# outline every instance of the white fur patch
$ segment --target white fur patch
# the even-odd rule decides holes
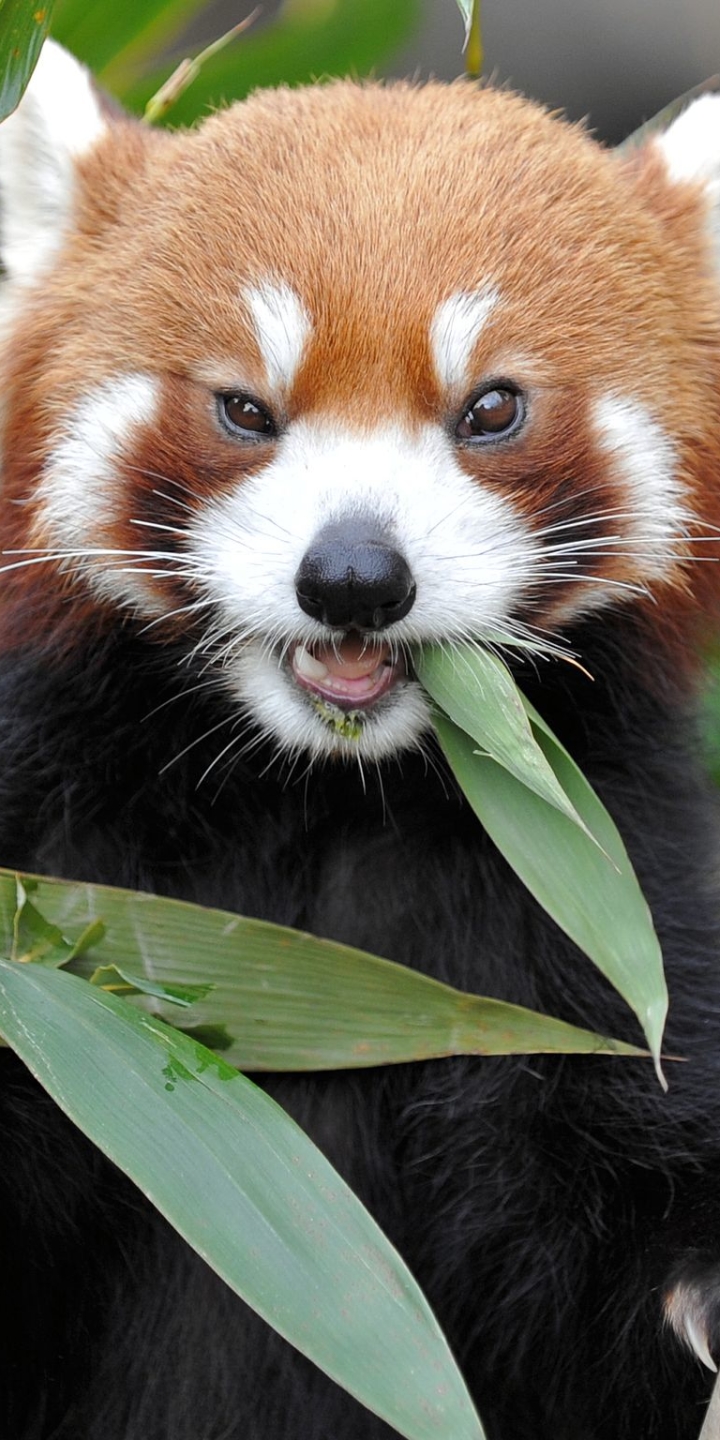
[[[720,94],[709,94],[700,97],[675,119],[665,132],[660,134],[655,141],[664,155],[672,181],[718,179],[720,172]]]
[[[430,337],[434,367],[441,387],[451,392],[467,388],[472,378],[471,359],[481,333],[500,300],[499,293],[495,286],[487,285],[477,292],[457,292],[439,305],[431,324]]]
[[[709,1351],[706,1308],[697,1287],[690,1283],[678,1282],[666,1298],[664,1307],[666,1320],[671,1326],[680,1340],[687,1346],[708,1369],[717,1373],[717,1366]]]
[[[295,575],[308,546],[326,524],[361,516],[391,540],[409,563],[417,588],[416,601],[406,618],[382,631],[383,640],[396,645],[476,637],[504,627],[534,570],[539,546],[509,499],[489,492],[470,479],[458,465],[451,443],[439,428],[429,426],[414,435],[398,427],[367,435],[301,420],[279,445],[277,459],[232,492],[207,504],[189,526],[189,559],[204,594],[219,607],[218,638],[228,683],[272,735],[288,748],[304,748],[317,755],[340,752],[373,760],[414,743],[430,721],[426,702],[415,682],[407,682],[367,716],[361,742],[339,740],[317,719],[277,658],[292,642],[329,639],[333,633],[301,612],[295,591]]]
[[[117,511],[118,461],[132,441],[135,429],[153,421],[157,408],[157,381],[148,375],[134,374],[115,377],[87,394],[70,415],[44,467],[38,488],[38,529],[52,553],[62,558],[63,567],[86,575],[97,594],[147,615],[161,613],[162,607],[141,571],[153,564],[148,551],[143,560],[142,539],[136,557],[111,549],[108,536]]]
[[[291,388],[300,365],[312,328],[310,317],[296,292],[287,283],[265,280],[258,285],[245,288],[242,295],[251,312],[258,344],[265,367],[268,384],[273,389],[286,391]]]
[[[710,207],[709,222],[718,262],[720,266],[720,95],[710,94],[697,99],[654,141],[664,156],[670,179],[675,182],[694,181],[703,184]]]
[[[89,72],[56,44],[48,40],[44,46],[31,81],[16,111],[0,127],[0,193],[2,197],[2,219],[0,231],[0,254],[10,279],[25,284],[44,272],[61,245],[72,214],[74,191],[74,164],[105,132],[106,126],[92,87]]]
[[[677,457],[672,443],[656,421],[640,403],[608,394],[597,405],[595,415],[600,444],[610,458],[623,484],[626,501],[616,527],[622,539],[623,549],[634,562],[633,568],[646,580],[663,579],[669,575],[681,552],[681,543],[691,520],[686,493],[677,476]]]

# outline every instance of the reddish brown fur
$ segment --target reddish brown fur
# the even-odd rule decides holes
[[[260,95],[190,135],[166,136],[122,120],[81,165],[73,232],[20,313],[5,357],[5,487],[0,500],[5,549],[59,544],[34,490],[74,406],[100,384],[125,383],[107,492],[64,532],[62,507],[76,502],[78,475],[60,476],[55,523],[68,542],[123,552],[103,573],[111,599],[101,600],[55,560],[9,571],[0,621],[3,754],[3,859],[15,868],[167,894],[300,928],[393,959],[464,991],[501,997],[609,1035],[629,1035],[624,1004],[531,899],[455,791],[435,751],[409,755],[413,676],[389,666],[397,707],[366,714],[355,766],[330,734],[327,752],[290,723],[312,639],[292,629],[315,615],[352,657],[364,638],[389,660],[392,618],[430,576],[432,632],[406,630],[413,642],[461,635],[476,577],[483,619],[483,546],[498,513],[497,567],[520,594],[526,556],[517,511],[538,539],[553,518],[594,542],[601,516],[628,510],[621,479],[597,436],[597,401],[641,404],[672,442],[701,536],[718,524],[720,305],[699,189],[670,184],[654,149],[623,159],[515,97],[470,87],[330,86]],[[687,734],[689,641],[698,616],[716,612],[720,567],[681,557],[646,598],[610,592],[618,611],[571,626],[594,581],[643,582],[642,558],[611,542],[608,554],[582,554],[586,585],[560,575],[513,600],[510,620],[563,629],[597,678],[563,665],[519,665],[523,685],[614,814],[658,925],[672,999],[667,1051],[687,1057],[664,1096],[647,1062],[587,1056],[470,1057],[355,1076],[285,1076],[270,1084],[359,1193],[418,1275],[459,1359],[489,1435],[538,1440],[676,1440],[697,1435],[704,1384],[660,1332],[663,1295],[697,1282],[714,1355],[720,1351],[718,1043],[716,819]],[[12,1268],[0,1430],[75,1438],[369,1437],[387,1429],[284,1355],[142,1209],[97,1157],[51,1122],[5,1052],[0,1121],[5,1144],[0,1215]],[[279,455],[285,424],[290,461],[262,477],[278,531],[313,450],[292,452],[292,421],[364,434],[393,425],[406,437],[434,424],[429,452],[395,443],[368,492],[377,497],[397,460],[405,510],[420,472],[412,573],[399,551],[386,556],[392,584],[357,601],[353,552],[334,561],[334,612],[317,580],[335,495],[364,544],[362,507],[348,505],[348,474],[361,475],[361,448],[317,444],[307,534],[287,530],[283,568],[245,489],[216,517],[206,507]],[[312,319],[313,333],[289,395],[271,394],[242,289],[264,278],[292,285]],[[464,390],[443,394],[433,370],[430,326],[445,298],[492,284],[502,297],[482,330]],[[461,443],[456,428],[479,384],[507,380],[528,393],[525,425],[496,443]],[[225,432],[217,394],[240,389],[275,411],[280,443]],[[442,453],[460,517],[421,573],[415,560],[444,505]],[[150,423],[121,426],[150,388],[126,383],[129,371],[152,375],[161,400]],[[372,731],[401,717],[372,773]],[[465,515],[475,507],[483,520],[461,568]],[[80,438],[89,476],[101,413]],[[260,658],[250,684],[239,665],[254,648]],[[186,507],[203,512],[185,546]],[[658,505],[673,487],[659,475]]]
[[[192,474],[193,489],[204,496],[238,479],[238,459],[208,422],[214,372],[272,404],[253,330],[239,300],[243,285],[269,275],[291,283],[312,315],[313,337],[287,406],[287,419],[306,414],[363,428],[400,421],[409,428],[431,419],[450,426],[466,397],[440,394],[428,350],[431,320],[441,300],[459,290],[497,284],[504,299],[484,329],[474,361],[475,376],[504,375],[533,386],[531,420],[513,446],[458,455],[470,474],[509,495],[533,522],[571,483],[623,507],[588,425],[588,404],[606,390],[641,401],[673,439],[702,530],[720,523],[716,484],[720,405],[715,379],[720,359],[720,305],[703,248],[702,197],[690,186],[671,186],[653,150],[628,160],[601,151],[580,129],[565,125],[518,98],[466,85],[386,88],[335,83],[303,92],[267,92],[210,120],[198,133],[167,136],[124,122],[83,161],[77,228],[14,337],[8,364],[10,425],[3,525],[13,545],[46,543],[43,531],[26,532],[27,511],[11,504],[30,495],[41,459],[71,405],[92,384],[129,369],[170,376],[160,431],[139,441],[131,460],[140,498],[146,472]],[[687,578],[677,573],[674,599],[663,597],[667,633],[688,621]],[[705,610],[718,593],[718,567],[698,564],[689,576]],[[131,503],[104,544],[127,545]],[[605,574],[632,581],[632,562],[606,560]]]

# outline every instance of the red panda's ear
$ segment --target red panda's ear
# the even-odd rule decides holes
[[[10,281],[32,282],[49,267],[72,219],[74,192],[74,166],[107,131],[108,117],[88,71],[57,44],[47,41],[29,85],[16,111],[0,127],[0,258]]]
[[[653,134],[643,148],[652,155],[662,160],[666,179],[673,184],[690,184],[700,188],[706,202],[709,234],[715,253],[718,271],[720,272],[720,93],[707,93],[694,100],[663,131]]]

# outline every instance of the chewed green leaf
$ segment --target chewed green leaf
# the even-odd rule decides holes
[[[56,925],[46,919],[30,899],[29,895],[37,892],[38,882],[32,878],[24,880],[17,874],[15,880],[16,905],[12,926],[11,959],[25,963],[39,963],[52,966],[61,966],[82,955],[101,940],[105,932],[104,924],[97,919],[89,922],[75,941],[68,939]]]
[[[476,741],[481,750],[583,830],[587,827],[567,795],[533,734],[518,687],[504,662],[489,652],[472,646],[444,647],[425,647],[415,658],[415,668],[419,680],[435,702],[456,724]]]
[[[477,756],[472,740],[447,716],[438,716],[435,723],[439,739],[459,784],[492,840],[540,904],[610,980],[639,1018],[659,1071],[659,1054],[667,1006],[661,951],[648,908],[620,837],[609,815],[567,754],[538,718],[537,735],[586,823],[592,826],[613,858],[614,865],[586,834],[489,756]]]
[[[173,900],[123,890],[44,878],[34,881],[38,908],[69,929],[102,912],[108,929],[98,952],[73,962],[73,970],[89,978],[109,976],[111,985],[128,984],[157,996],[162,1010],[164,990],[180,988],[184,993],[208,992],[194,1002],[188,1025],[175,1006],[165,1016],[245,1070],[313,1070],[366,1067],[463,1054],[488,1055],[547,1052],[639,1055],[637,1048],[514,1005],[461,992],[412,969],[348,947],[281,926]],[[0,932],[11,926],[15,882],[12,874],[0,871]]]
[[[407,1268],[354,1195],[298,1126],[264,1093],[217,1055],[119,999],[66,972],[0,960],[0,1031],[62,1108],[105,1154],[130,1176],[174,1226],[223,1279],[287,1339],[408,1440],[483,1440],[483,1431],[440,1329]]]
[[[96,985],[110,993],[122,995],[133,995],[144,994],[187,1009],[200,1000],[205,999],[215,986],[211,983],[182,985],[153,981],[138,973],[134,974],[116,965],[104,965],[97,968],[89,977],[90,983]]]
[[[183,1033],[209,1049],[222,1053],[232,1048],[233,1044],[233,1038],[225,1025],[183,1025]]]

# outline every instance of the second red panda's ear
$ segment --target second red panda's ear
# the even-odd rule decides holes
[[[0,125],[0,255],[8,280],[22,284],[34,281],[50,267],[72,223],[75,197],[75,164],[95,146],[108,130],[109,115],[87,69],[56,44],[49,40],[44,46],[31,81],[16,111]]]

